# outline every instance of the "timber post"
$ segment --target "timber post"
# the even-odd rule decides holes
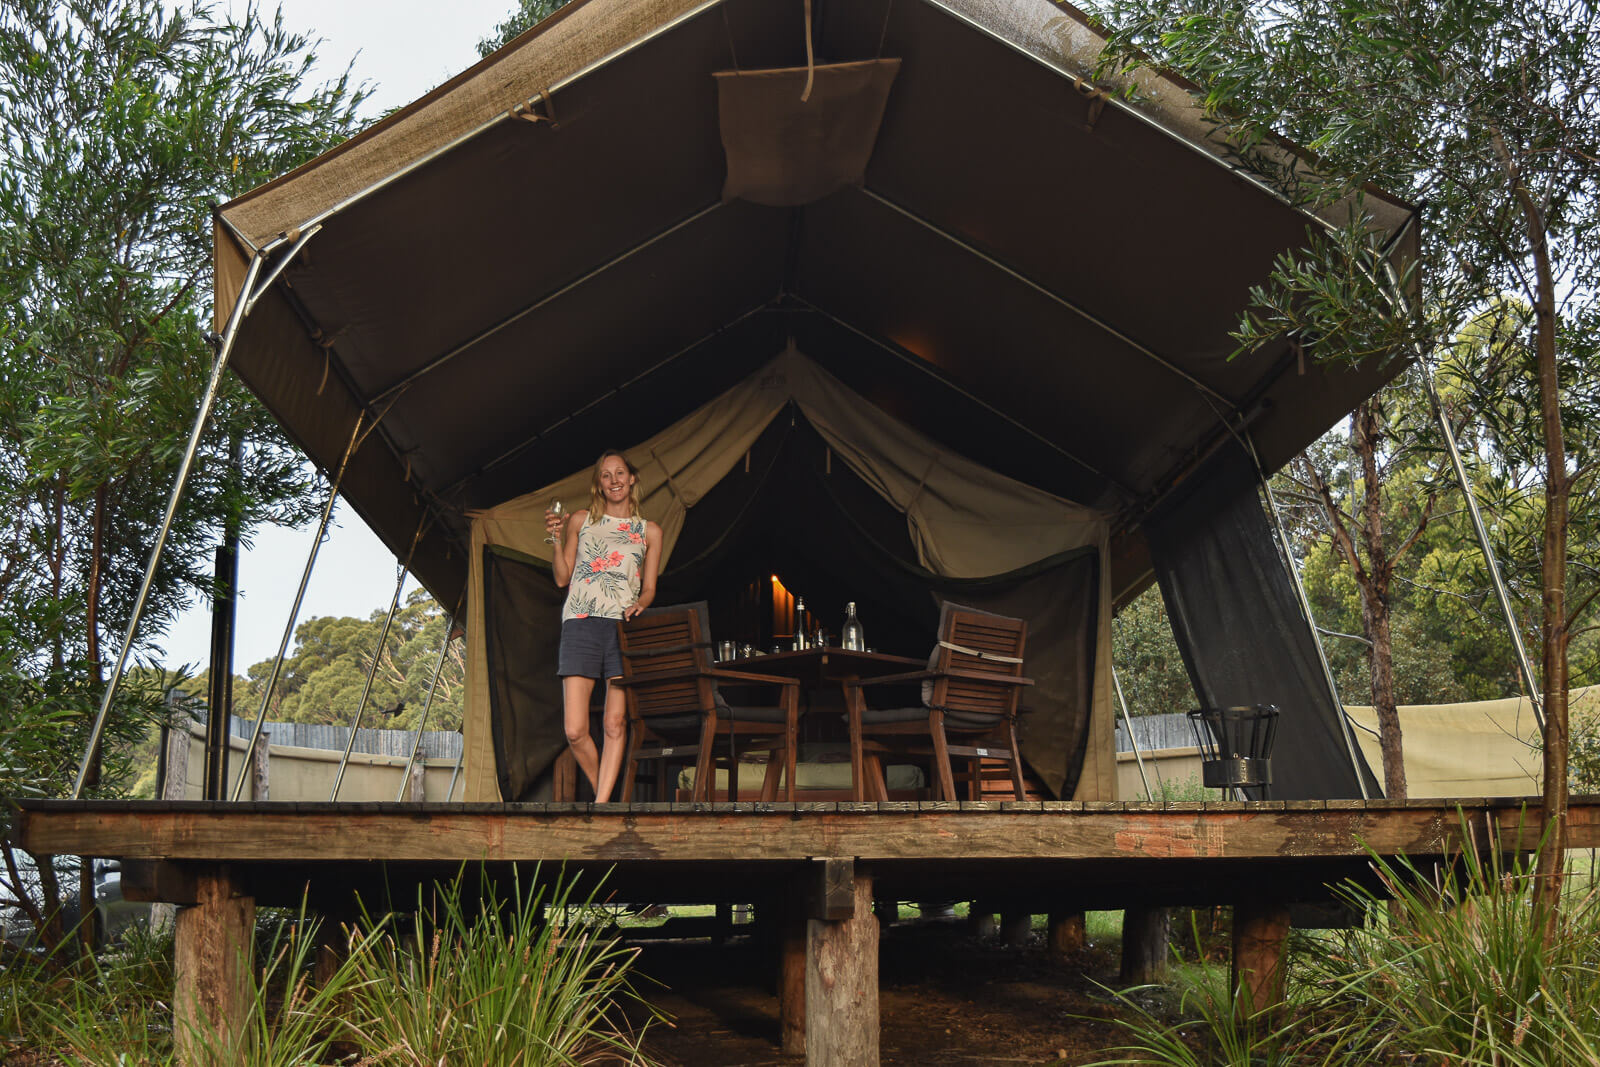
[[[1000,935],[1004,944],[1012,946],[1021,946],[1027,944],[1032,934],[1032,914],[1020,911],[1002,911],[1001,916]]]
[[[217,865],[195,871],[193,885],[194,903],[180,907],[175,920],[175,955],[174,1036],[180,1067],[224,1067],[232,1061],[235,1047],[249,1013],[255,913],[255,899],[243,893],[235,876],[227,866]]]
[[[1170,941],[1170,913],[1166,908],[1143,906],[1131,906],[1125,909],[1122,936],[1121,981],[1126,984],[1148,984],[1161,982],[1167,976]]]
[[[270,731],[263,729],[260,733],[260,742],[254,751],[249,770],[251,777],[251,798],[261,802],[270,799]]]
[[[999,927],[996,917],[996,906],[989,900],[975,899],[969,903],[968,931],[971,936],[982,939],[997,936]]]
[[[818,866],[825,866],[823,904],[830,918],[810,918],[807,923],[805,972],[806,1060],[808,1067],[875,1067],[879,1062],[878,961],[879,924],[873,913],[872,877],[850,860],[819,860]],[[849,885],[848,915],[844,913],[843,889]]]
[[[1087,944],[1085,912],[1079,910],[1066,911],[1053,911],[1049,913],[1046,944],[1049,954],[1058,958],[1068,956],[1083,950]]]
[[[1280,1005],[1284,1000],[1286,977],[1285,943],[1291,925],[1289,908],[1286,904],[1253,899],[1236,900],[1233,910],[1233,945],[1230,984],[1236,995],[1236,1010],[1247,1017]]]
[[[798,1056],[806,1053],[806,1004],[808,921],[805,893],[794,887],[779,903],[778,936],[779,960],[778,987],[780,1044],[782,1054]]]

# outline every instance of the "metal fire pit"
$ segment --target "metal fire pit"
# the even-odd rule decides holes
[[[1202,708],[1187,712],[1202,754],[1202,782],[1206,787],[1236,790],[1247,799],[1266,799],[1271,782],[1271,756],[1279,714],[1276,705],[1249,705],[1223,708]]]

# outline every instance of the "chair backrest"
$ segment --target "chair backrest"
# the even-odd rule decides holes
[[[950,606],[943,612],[944,621],[935,655],[934,669],[941,672],[952,670],[1005,677],[1022,677],[1027,625],[1024,620]],[[1004,715],[1015,714],[1019,698],[1019,686],[1012,684],[992,684],[979,679],[941,677],[934,679],[929,705],[948,711]]]
[[[701,615],[691,606],[650,611],[620,625],[619,637],[623,661],[623,676],[637,712],[642,716],[676,714],[705,710],[715,699],[713,681],[706,672],[711,668],[710,643],[702,634]],[[676,676],[652,682],[652,675]]]

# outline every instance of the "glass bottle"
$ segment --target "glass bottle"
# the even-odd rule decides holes
[[[846,650],[861,651],[865,650],[864,630],[857,616],[855,602],[848,602],[846,617],[841,630],[841,647]]]
[[[795,610],[793,624],[792,648],[796,651],[804,650],[807,646],[806,617],[805,603],[803,597],[797,596],[795,600]]]

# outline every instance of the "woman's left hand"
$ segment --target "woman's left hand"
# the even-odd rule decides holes
[[[636,602],[624,609],[624,613],[623,617],[624,621],[631,620],[639,616],[643,612],[644,608],[640,603]]]

